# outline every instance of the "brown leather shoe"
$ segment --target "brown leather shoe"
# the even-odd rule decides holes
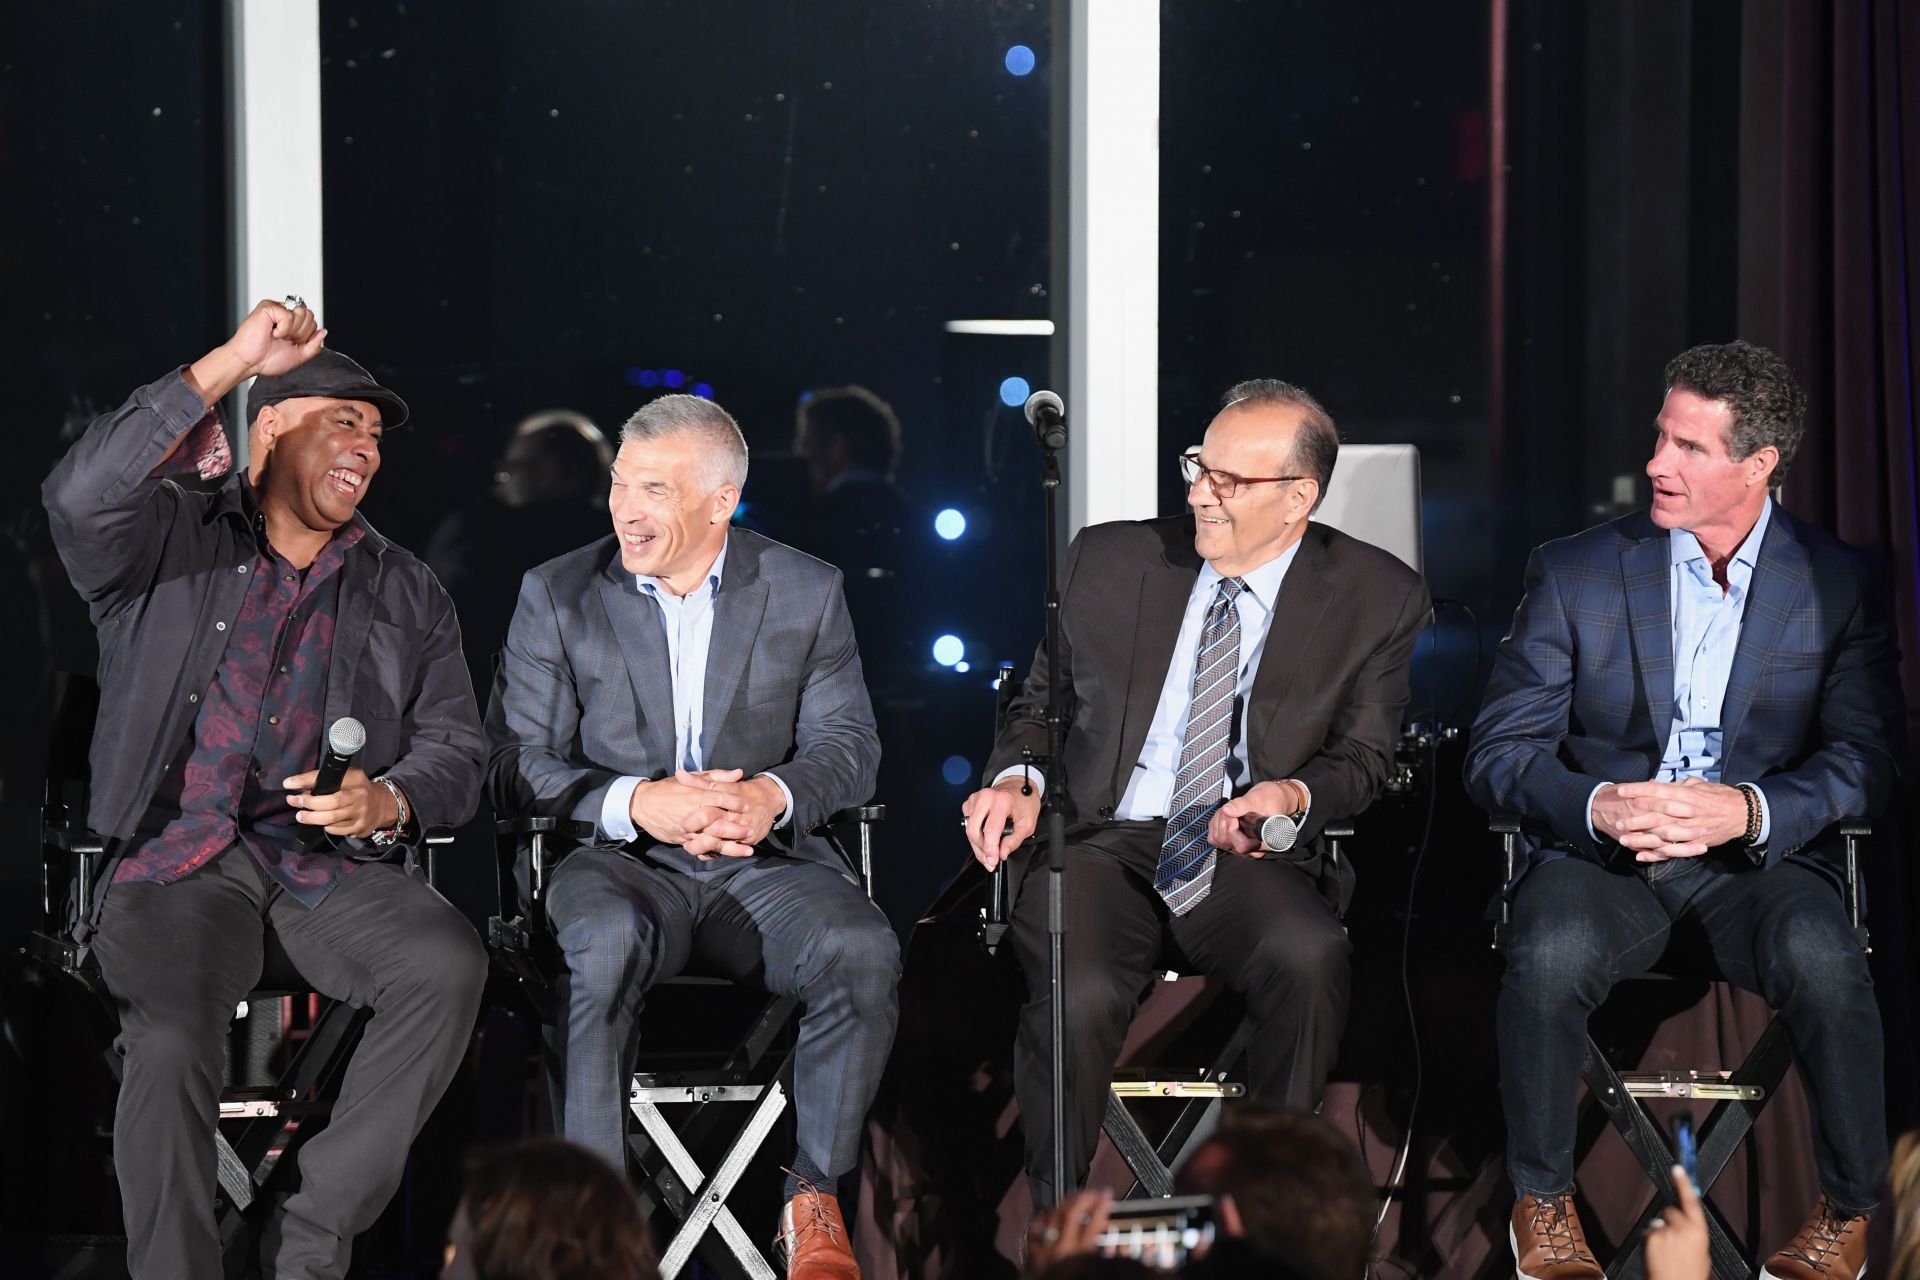
[[[1762,1280],[1858,1280],[1866,1273],[1868,1216],[1840,1217],[1823,1196],[1816,1205],[1809,1219],[1794,1239],[1771,1257],[1762,1269]]]
[[[1524,1196],[1516,1201],[1510,1224],[1510,1242],[1514,1253],[1518,1280],[1604,1280],[1605,1274],[1589,1250],[1570,1193],[1547,1197]]]
[[[775,1254],[785,1259],[789,1280],[859,1280],[860,1270],[851,1252],[849,1238],[836,1196],[821,1193],[809,1185],[803,1184],[802,1190],[788,1201],[782,1214]]]

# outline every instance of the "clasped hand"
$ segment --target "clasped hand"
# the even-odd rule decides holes
[[[677,845],[700,857],[748,857],[767,836],[786,805],[780,786],[766,777],[745,778],[741,769],[680,770],[674,776],[636,785],[628,808],[635,825],[662,843]]]
[[[1601,789],[1592,800],[1591,815],[1595,831],[1635,853],[1636,861],[1648,863],[1697,856],[1745,835],[1748,824],[1747,799],[1739,787],[1689,778],[1674,783],[1648,782],[1613,784]]]

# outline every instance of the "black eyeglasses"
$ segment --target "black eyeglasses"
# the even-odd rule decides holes
[[[1311,478],[1303,476],[1247,477],[1207,467],[1201,463],[1197,449],[1180,455],[1178,461],[1180,472],[1186,484],[1191,487],[1204,477],[1217,499],[1234,498],[1241,486],[1262,483],[1288,483]]]

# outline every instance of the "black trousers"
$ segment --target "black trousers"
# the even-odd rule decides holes
[[[1184,916],[1174,917],[1152,887],[1165,822],[1113,822],[1077,835],[1066,851],[1064,965],[1067,1189],[1051,1189],[1050,1022],[1047,879],[1044,848],[1035,851],[1015,906],[1010,937],[1029,990],[1015,1046],[1015,1082],[1026,1145],[1027,1169],[1044,1204],[1083,1183],[1097,1142],[1109,1084],[1124,1035],[1154,974],[1168,968],[1217,976],[1245,1002],[1253,1028],[1249,1047],[1250,1097],[1307,1109],[1317,1108],[1343,1032],[1350,999],[1350,943],[1332,908],[1303,871],[1276,860],[1220,854],[1211,893]]]
[[[213,1205],[216,1187],[215,1122],[222,1083],[222,1042],[232,1016],[262,973],[265,933],[272,930],[302,976],[319,992],[374,1011],[348,1066],[329,1124],[298,1151],[301,1188],[270,1221],[263,1247],[266,1275],[282,1280],[344,1276],[354,1235],[370,1227],[399,1185],[411,1143],[444,1091],[467,1048],[486,973],[485,951],[465,918],[429,886],[388,864],[359,865],[312,911],[272,883],[245,849],[235,844],[180,882],[116,884],[107,894],[94,949],[118,1011],[123,1072],[115,1119],[114,1152],[128,1235],[128,1264],[134,1280],[203,1280],[223,1274]]]

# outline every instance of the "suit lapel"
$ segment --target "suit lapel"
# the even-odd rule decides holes
[[[757,557],[750,557],[744,538],[731,538],[722,584],[715,599],[703,697],[701,759],[708,767],[715,767],[715,738],[727,719],[752,655],[769,595],[767,583],[757,574]]]
[[[1258,671],[1255,675],[1247,716],[1247,739],[1251,764],[1253,746],[1262,742],[1287,695],[1333,596],[1328,560],[1320,528],[1309,523],[1293,565],[1288,569],[1276,601]]]
[[[1751,706],[1759,679],[1767,667],[1769,655],[1777,650],[1780,633],[1811,569],[1805,548],[1794,538],[1782,511],[1775,505],[1753,571],[1741,621],[1740,635],[1722,706],[1722,756],[1724,777],[1742,776],[1730,771],[1740,732]]]
[[[666,639],[658,605],[641,592],[633,576],[622,569],[616,556],[599,585],[601,599],[626,666],[634,692],[638,722],[634,729],[646,770],[656,776],[671,772],[679,763],[674,756],[675,735],[672,678]]]
[[[1654,739],[1654,761],[1660,760],[1670,735],[1673,710],[1673,670],[1671,600],[1671,554],[1669,537],[1663,532],[1632,545],[1620,554],[1634,657],[1643,682]]]

